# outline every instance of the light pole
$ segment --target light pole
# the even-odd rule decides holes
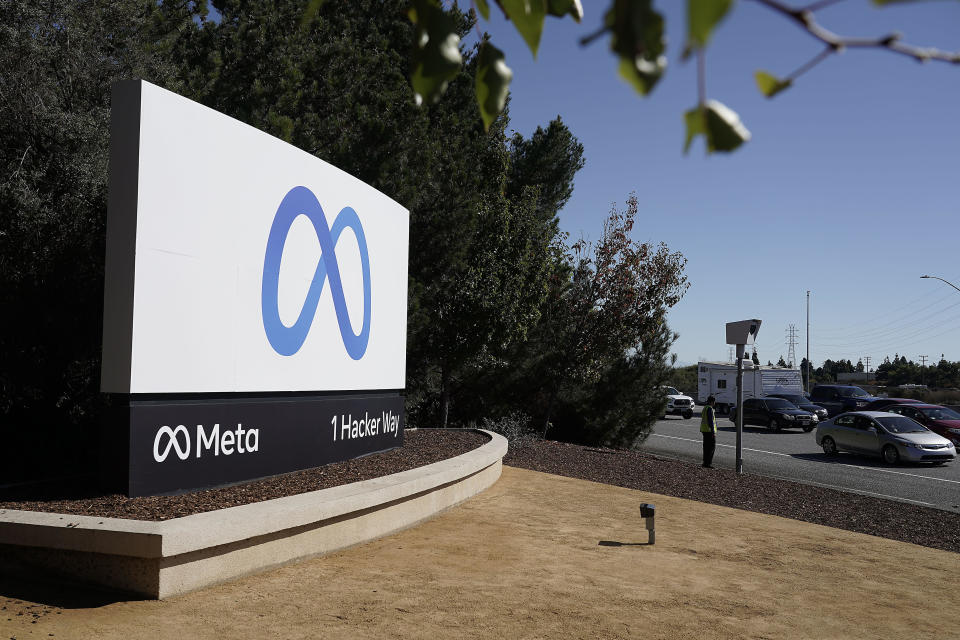
[[[936,279],[941,281],[947,284],[952,287],[958,291],[960,290],[957,286],[950,282],[942,278],[935,276],[926,275],[922,275],[920,279]]]
[[[922,275],[920,279],[936,279],[941,281],[947,284],[952,287],[958,291],[960,290],[957,286],[950,282],[942,278],[935,276],[926,275]],[[923,366],[921,369],[921,386],[923,383]],[[920,356],[925,362],[926,356]]]

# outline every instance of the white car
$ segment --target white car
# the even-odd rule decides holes
[[[661,387],[667,399],[667,405],[664,414],[664,418],[668,415],[679,415],[686,419],[692,417],[695,403],[692,397],[685,395],[674,387]]]

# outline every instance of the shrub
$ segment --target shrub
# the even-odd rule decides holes
[[[520,446],[539,437],[534,427],[530,416],[520,411],[515,411],[496,419],[483,418],[480,427],[486,430],[492,431],[505,437],[511,445]]]

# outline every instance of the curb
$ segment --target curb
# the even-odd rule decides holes
[[[491,438],[490,442],[460,456],[415,469],[352,484],[158,522],[0,509],[0,566],[7,571],[33,577],[39,573],[160,599],[376,539],[419,523],[483,491],[498,480],[507,446],[505,437],[476,428]]]

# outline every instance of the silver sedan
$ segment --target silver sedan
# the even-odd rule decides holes
[[[953,460],[957,454],[951,442],[909,418],[890,412],[872,412],[865,411],[845,413],[819,424],[816,433],[816,441],[829,456],[841,451],[874,455],[880,455],[889,465],[901,461],[943,463]]]

